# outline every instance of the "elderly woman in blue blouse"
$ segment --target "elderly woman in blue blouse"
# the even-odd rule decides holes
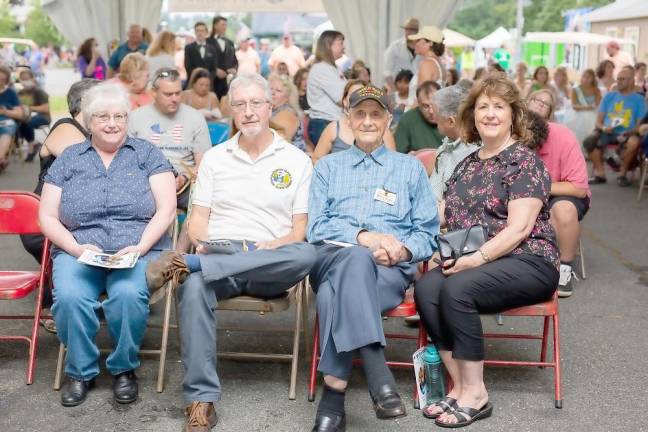
[[[53,256],[54,303],[52,309],[59,337],[68,350],[65,371],[68,378],[62,390],[61,399],[63,406],[76,406],[84,401],[99,372],[99,350],[94,340],[99,328],[98,309],[102,308],[114,346],[106,362],[108,371],[115,377],[113,388],[115,400],[120,403],[130,403],[137,399],[138,387],[134,370],[139,366],[138,353],[146,326],[149,294],[145,279],[146,261],[157,251],[170,246],[166,231],[175,216],[176,202],[173,169],[158,149],[147,141],[131,138],[126,135],[130,103],[127,94],[117,85],[106,83],[94,87],[85,94],[82,104],[83,121],[92,135],[83,142],[68,147],[51,166],[46,176],[41,198],[40,221],[44,234],[54,243]],[[81,263],[76,260],[86,250],[122,254],[139,251],[140,257],[134,268],[110,270]],[[107,293],[107,299],[100,303],[99,298],[102,293]]]

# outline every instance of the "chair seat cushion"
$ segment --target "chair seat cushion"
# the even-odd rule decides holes
[[[38,272],[28,271],[0,271],[0,299],[5,300],[20,299],[30,294],[38,285],[40,276]]]

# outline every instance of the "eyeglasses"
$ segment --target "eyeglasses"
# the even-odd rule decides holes
[[[534,102],[538,104],[544,108],[550,108],[551,106],[551,104],[540,99],[536,98],[532,98],[531,97],[530,102]]]
[[[239,113],[244,112],[249,104],[251,110],[256,111],[261,110],[265,105],[270,102],[266,100],[251,100],[249,101],[240,101],[232,102],[230,105],[233,111]]]
[[[117,113],[112,115],[107,113],[96,113],[91,116],[96,119],[98,123],[103,124],[109,123],[112,118],[116,123],[123,124],[127,122],[128,117],[128,113]]]

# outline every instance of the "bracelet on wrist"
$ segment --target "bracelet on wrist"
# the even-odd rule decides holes
[[[491,261],[489,255],[480,248],[478,250],[483,260],[487,263]]]

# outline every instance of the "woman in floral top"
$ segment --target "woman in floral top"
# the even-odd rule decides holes
[[[547,300],[554,294],[558,281],[559,255],[547,207],[552,182],[540,158],[524,144],[530,139],[524,104],[514,83],[502,77],[489,77],[475,84],[460,110],[458,120],[465,142],[482,142],[482,147],[461,162],[448,182],[444,205],[445,225],[450,232],[480,224],[488,230],[488,240],[476,253],[443,262],[441,266],[423,276],[417,283],[415,291],[416,302],[425,327],[436,346],[455,385],[444,400],[425,408],[424,416],[436,419],[436,425],[444,427],[460,427],[490,416],[493,410],[483,380],[484,347],[480,313],[494,313]]]

